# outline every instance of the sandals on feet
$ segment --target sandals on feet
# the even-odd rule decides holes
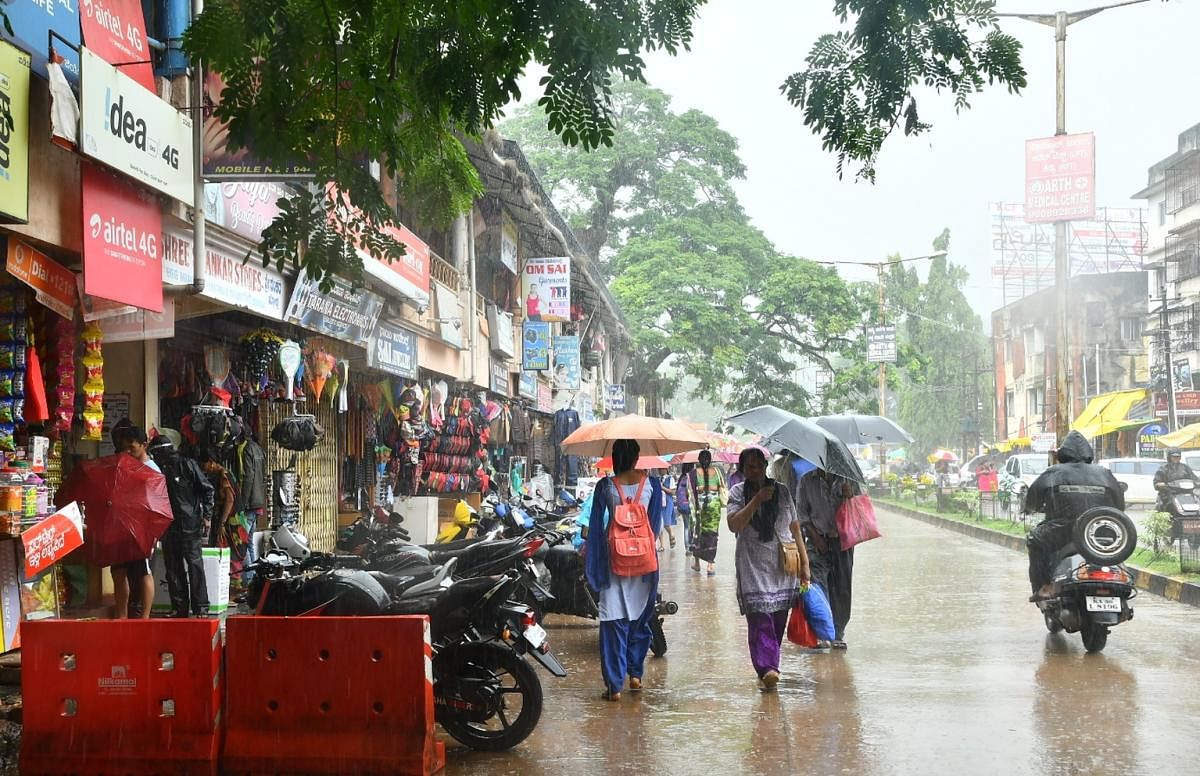
[[[629,690],[632,692],[638,692],[642,690],[642,682],[640,677],[634,677],[630,676],[629,679]]]
[[[619,701],[621,696],[621,692],[615,692],[606,689],[601,696],[602,699],[608,701]]]

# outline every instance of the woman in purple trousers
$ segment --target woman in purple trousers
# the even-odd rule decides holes
[[[749,653],[763,691],[773,690],[779,680],[780,652],[790,610],[798,602],[801,584],[807,584],[811,575],[794,504],[789,492],[766,477],[767,458],[760,448],[746,448],[739,457],[739,468],[746,478],[730,490],[727,512],[727,523],[736,536],[735,563],[739,608],[747,620]],[[780,554],[780,542],[795,541],[802,561],[800,577],[790,576],[783,569]]]

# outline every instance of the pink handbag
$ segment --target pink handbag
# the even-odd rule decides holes
[[[845,499],[838,508],[835,517],[840,539],[841,549],[847,550],[861,543],[881,536],[877,523],[874,507],[869,497],[864,494]]]

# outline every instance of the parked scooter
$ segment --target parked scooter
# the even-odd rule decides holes
[[[1080,633],[1086,650],[1092,653],[1103,651],[1111,628],[1134,617],[1130,602],[1138,594],[1128,571],[1122,564],[1133,552],[1137,541],[1136,527],[1125,513],[1113,507],[1095,507],[1086,511],[1076,519],[1073,529],[1073,539],[1059,554],[1053,577],[1053,595],[1037,602],[1050,632]]]
[[[1192,550],[1200,548],[1200,498],[1196,496],[1197,483],[1190,479],[1178,479],[1166,483],[1162,492],[1165,509],[1171,517],[1172,526],[1171,539],[1176,540],[1186,537]]]
[[[302,535],[286,530],[275,532],[287,549],[277,543],[259,563],[251,594],[259,614],[302,616],[357,616],[419,614],[429,615],[433,655],[432,664],[436,719],[452,736],[474,750],[503,751],[520,743],[532,732],[540,716],[544,696],[539,678],[524,657],[528,655],[557,677],[566,676],[563,668],[550,651],[546,633],[527,606],[509,599],[517,592],[520,581],[517,571],[450,582],[453,560],[426,579],[395,577],[342,566],[362,560],[356,557],[308,553]]]

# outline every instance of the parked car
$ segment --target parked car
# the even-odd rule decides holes
[[[1029,453],[1010,456],[1005,463],[1000,473],[999,488],[1001,492],[1007,492],[1012,498],[1011,504],[1014,511],[1018,511],[1023,504],[1026,492],[1031,484],[1048,466],[1048,456],[1044,453]]]
[[[1154,474],[1165,464],[1165,459],[1129,457],[1099,460],[1098,464],[1109,469],[1117,480],[1127,486],[1125,496],[1127,503],[1137,503],[1154,504],[1158,498],[1153,485]]]

